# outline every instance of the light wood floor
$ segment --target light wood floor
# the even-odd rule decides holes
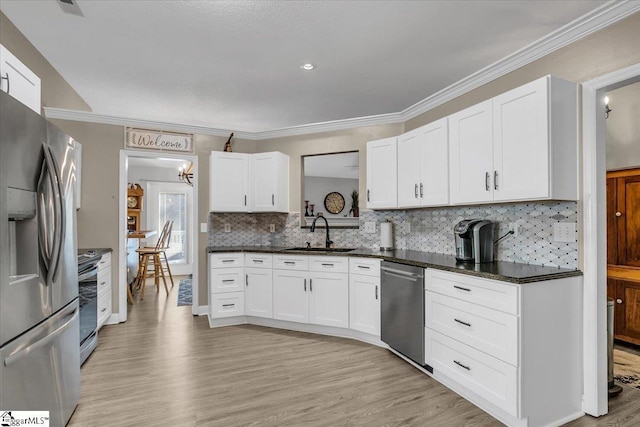
[[[190,307],[176,307],[177,282],[169,297],[149,286],[143,302],[129,307],[129,320],[123,324],[103,327],[99,334],[99,346],[82,368],[82,390],[80,402],[69,426],[278,426],[497,426],[501,424],[484,412],[402,361],[386,350],[351,340],[252,326],[238,326],[210,329],[206,317],[192,317]],[[617,399],[612,401],[609,415],[597,419],[586,417],[569,424],[573,426],[640,426],[640,391],[628,388]]]

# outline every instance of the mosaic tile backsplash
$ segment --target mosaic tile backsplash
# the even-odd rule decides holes
[[[512,235],[499,242],[496,248],[496,260],[574,269],[577,269],[578,247],[577,242],[565,243],[553,241],[553,224],[559,222],[577,222],[577,202],[548,201],[512,204],[417,209],[413,210],[361,211],[359,229],[330,229],[330,236],[336,247],[361,247],[379,249],[379,224],[387,220],[394,223],[395,249],[407,249],[455,255],[453,227],[462,219],[476,218],[489,219],[499,222],[498,237],[508,232],[509,223],[517,223],[519,227],[518,237]],[[242,246],[246,245],[295,247],[310,242],[312,246],[323,246],[325,237],[324,229],[317,229],[314,234],[300,227],[300,213],[285,214],[277,213],[252,214],[234,213],[211,213],[209,219],[209,246]],[[364,222],[376,222],[376,233],[364,233]],[[269,224],[275,224],[275,233],[269,233]],[[224,225],[229,224],[232,231],[224,232]]]

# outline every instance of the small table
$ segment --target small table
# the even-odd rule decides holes
[[[134,303],[131,288],[132,283],[134,278],[137,276],[139,264],[139,258],[136,251],[140,246],[140,241],[158,234],[157,230],[141,230],[137,231],[129,231],[127,234],[127,287],[128,300],[132,305]]]

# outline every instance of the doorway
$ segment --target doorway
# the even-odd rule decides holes
[[[154,245],[166,220],[174,221],[171,238],[167,252],[173,276],[190,275],[192,301],[198,301],[198,240],[197,229],[198,195],[198,157],[164,153],[151,153],[128,150],[120,150],[119,193],[119,226],[121,230],[127,230],[127,190],[130,184],[137,184],[144,189],[143,210],[140,217],[140,229],[145,230],[156,230],[155,234],[142,243],[146,246]],[[127,287],[131,281],[131,275],[127,273],[127,249],[128,237],[124,232],[120,241],[119,278],[119,316],[121,322],[126,321],[129,304],[127,300]],[[193,163],[191,186],[178,179],[179,168],[188,163]],[[176,298],[181,288],[180,280],[175,280],[173,290],[169,293],[172,300]],[[192,304],[191,311],[193,315],[199,314],[197,304]]]
[[[583,294],[583,345],[584,389],[583,410],[590,415],[599,416],[608,413],[607,372],[607,290],[606,283],[607,275],[606,242],[606,173],[605,100],[606,92],[640,81],[640,64],[636,64],[584,83],[582,87],[582,129],[583,133],[582,182],[580,205],[582,212],[582,259],[584,287]]]

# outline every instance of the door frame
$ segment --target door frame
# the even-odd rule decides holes
[[[126,223],[127,207],[126,203],[128,168],[128,159],[133,157],[149,158],[153,159],[170,157],[188,162],[193,162],[193,206],[191,219],[193,226],[191,231],[193,243],[192,302],[192,315],[198,315],[198,291],[199,287],[198,258],[199,249],[198,244],[198,176],[198,157],[194,155],[183,155],[171,153],[149,152],[121,149],[119,167],[119,199],[118,203],[120,239],[119,244],[119,269],[118,274],[119,294],[118,298],[119,306],[119,322],[126,322],[128,305],[126,288],[127,284],[126,265],[126,248],[127,244]]]
[[[607,337],[606,288],[607,270],[606,247],[606,141],[605,106],[604,99],[606,92],[640,80],[640,63],[622,69],[585,82],[582,86],[582,123],[583,141],[581,205],[583,214],[582,237],[582,264],[584,284],[583,291],[583,354],[584,384],[583,411],[596,417],[608,413],[607,369]]]

